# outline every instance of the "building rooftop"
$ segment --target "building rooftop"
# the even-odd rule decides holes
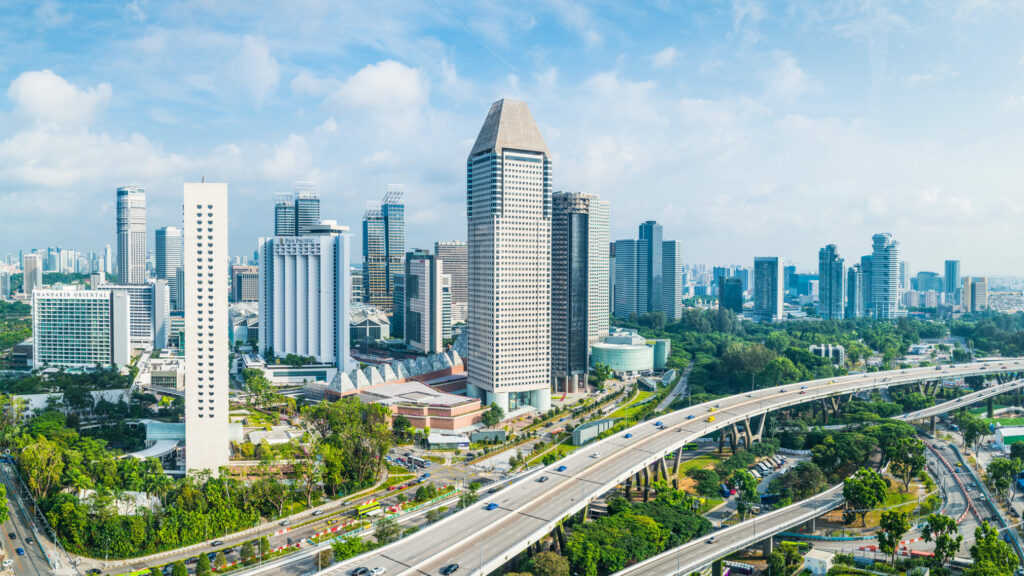
[[[492,105],[469,156],[487,152],[499,154],[506,148],[520,150],[542,152],[550,157],[550,153],[526,103],[520,100],[502,99]]]
[[[379,385],[359,393],[360,399],[369,402],[374,402],[386,405],[406,404],[440,406],[455,406],[471,402],[478,401],[472,398],[438,391],[420,382],[413,381],[399,383]]]
[[[834,557],[834,553],[822,549],[814,548],[805,554],[805,559],[809,558],[821,561],[826,562],[830,560]]]

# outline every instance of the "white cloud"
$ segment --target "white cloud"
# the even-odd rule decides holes
[[[330,117],[314,130],[319,133],[334,134],[338,129],[338,125],[334,117]]]
[[[142,9],[138,0],[133,0],[128,2],[125,9],[127,17],[132,21],[140,23],[146,21],[146,14]]]
[[[788,53],[777,53],[775,57],[775,66],[768,74],[768,89],[771,94],[786,100],[791,100],[802,94],[812,87],[813,83],[809,77],[800,67],[796,59]]]
[[[290,84],[291,91],[295,94],[322,97],[337,89],[337,82],[331,79],[321,77],[310,71],[303,69],[293,78]]]
[[[274,153],[263,163],[262,172],[265,177],[273,181],[295,180],[304,178],[311,166],[311,154],[309,146],[305,138],[292,133],[285,141],[274,147]]]
[[[112,93],[111,85],[105,82],[84,90],[78,88],[50,70],[24,72],[12,81],[8,89],[8,98],[16,104],[19,111],[38,122],[66,125],[81,125],[88,124],[102,107],[110,100]]]
[[[915,73],[907,75],[903,79],[905,84],[912,87],[924,85],[932,85],[947,78],[955,77],[958,73],[955,68],[948,66],[942,65],[927,73]]]
[[[412,68],[390,59],[365,67],[346,80],[333,96],[340,103],[349,107],[365,109],[378,112],[399,112],[426,106],[429,95],[429,82],[419,68]]]
[[[233,84],[241,87],[252,100],[257,108],[261,106],[265,100],[277,87],[280,74],[279,66],[276,60],[270,53],[269,47],[264,39],[247,35],[242,40],[242,44],[238,53],[228,64],[224,71],[225,77]]]
[[[677,56],[677,50],[671,46],[660,51],[652,57],[652,68],[659,69],[667,67],[673,64]]]
[[[36,8],[35,13],[36,18],[46,27],[57,27],[69,23],[72,19],[72,15],[62,11],[62,5],[58,2],[54,0],[45,0]]]

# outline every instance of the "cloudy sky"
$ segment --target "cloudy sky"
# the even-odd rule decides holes
[[[896,1],[677,1],[577,2],[573,0],[364,2],[231,0],[75,2],[0,0],[0,132],[0,254],[50,244],[89,250],[114,242],[115,187],[134,183],[149,190],[149,228],[180,224],[182,181],[229,182],[232,254],[251,253],[257,237],[271,231],[273,193],[290,191],[295,180],[317,180],[323,197],[322,214],[358,230],[366,201],[379,199],[391,182],[406,186],[409,246],[465,237],[465,159],[490,103],[504,96],[526,99],[555,158],[555,188],[596,193],[612,202],[613,238],[633,237],[642,220],[658,219],[668,238],[684,241],[688,262],[750,264],[754,256],[778,255],[811,269],[821,245],[834,242],[849,260],[868,252],[872,232],[895,233],[913,270],[940,270],[944,258],[961,258],[965,274],[1024,274],[1024,225],[1024,5],[996,0]]]

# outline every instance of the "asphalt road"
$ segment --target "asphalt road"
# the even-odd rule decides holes
[[[346,573],[356,565],[381,566],[390,574],[436,574],[443,565],[454,562],[473,571],[493,569],[510,559],[526,545],[547,533],[559,519],[580,509],[634,472],[684,443],[754,415],[819,398],[890,386],[900,383],[1024,369],[1024,362],[1010,359],[945,367],[938,370],[929,367],[825,379],[755,391],[680,410],[662,417],[667,428],[660,430],[650,423],[639,424],[628,431],[634,436],[627,440],[622,433],[601,441],[527,477],[477,506],[367,556],[327,569],[331,573]],[[497,510],[486,511],[482,506],[488,502],[498,503]],[[589,458],[591,451],[605,453],[597,458]],[[555,471],[560,464],[568,467],[564,473]],[[538,482],[539,476],[547,476],[548,482]]]
[[[38,543],[28,544],[27,539],[31,537],[35,539],[31,526],[31,520],[23,513],[22,508],[29,512],[28,501],[22,498],[18,487],[8,480],[9,470],[8,465],[4,464],[4,474],[0,474],[9,500],[9,519],[3,523],[3,545],[6,557],[13,560],[12,568],[15,574],[21,575],[42,576],[51,574],[50,568]],[[19,555],[15,551],[19,548],[24,549],[25,555]],[[9,537],[13,533],[15,538]]]

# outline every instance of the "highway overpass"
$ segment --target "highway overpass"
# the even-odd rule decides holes
[[[772,411],[820,399],[837,399],[854,393],[899,385],[955,378],[1024,372],[1024,360],[1000,359],[985,362],[948,366],[937,370],[932,367],[853,375],[812,381],[753,391],[686,408],[661,417],[662,427],[646,422],[581,449],[550,466],[540,469],[466,510],[445,519],[397,542],[325,569],[321,574],[347,574],[355,566],[384,567],[388,574],[437,574],[444,565],[457,562],[465,572],[485,574],[497,569],[530,545],[544,538],[566,517],[580,511],[593,500],[659,461],[682,445],[713,432],[740,424],[751,430],[750,420]],[[499,508],[489,511],[483,508],[489,502],[495,502]],[[566,471],[558,472],[555,468],[565,465]]]

